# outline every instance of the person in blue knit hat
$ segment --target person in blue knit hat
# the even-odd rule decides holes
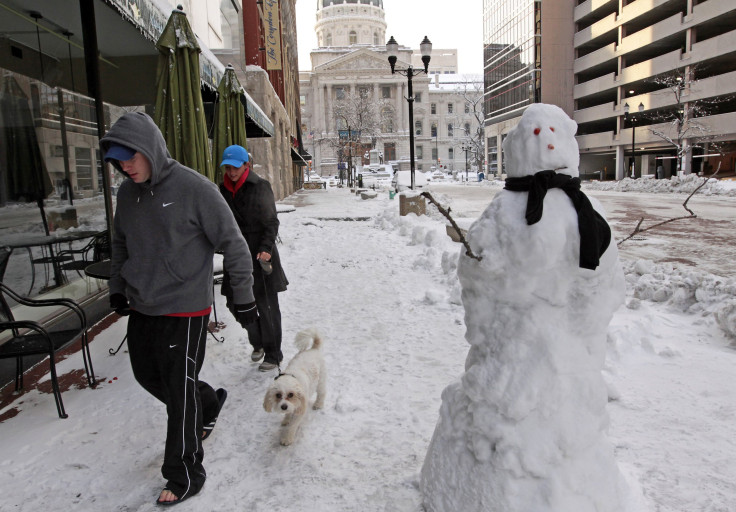
[[[248,243],[252,259],[254,283],[253,291],[259,314],[258,321],[244,326],[253,349],[251,357],[254,362],[263,360],[259,366],[259,371],[268,371],[278,368],[283,357],[281,349],[282,333],[278,293],[287,290],[288,281],[282,267],[276,243],[279,225],[273,191],[270,183],[253,172],[251,158],[246,149],[239,145],[232,145],[224,150],[221,165],[224,169],[224,178],[219,190],[229,206],[243,235]],[[229,270],[225,264],[222,288],[222,294],[226,296],[228,307],[231,311],[234,304]]]

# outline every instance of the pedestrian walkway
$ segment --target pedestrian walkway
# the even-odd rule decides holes
[[[293,339],[297,330],[314,325],[323,334],[328,372],[328,389],[325,410],[312,411],[292,447],[279,446],[279,416],[263,411],[263,395],[276,373],[261,373],[251,361],[246,332],[231,318],[217,289],[218,318],[227,325],[218,333],[226,339],[222,345],[209,338],[202,377],[214,386],[228,389],[228,401],[204,450],[208,480],[200,496],[179,505],[178,510],[342,512],[348,510],[415,510],[420,500],[416,485],[421,464],[436,421],[442,389],[460,374],[467,349],[458,290],[447,287],[459,247],[444,235],[444,223],[427,218],[404,223],[398,216],[398,198],[390,200],[386,191],[367,201],[345,189],[302,191],[282,202],[295,205],[295,211],[280,213],[280,250],[290,285],[280,299],[283,316],[285,361],[294,355]],[[86,510],[155,510],[154,500],[163,484],[159,470],[164,445],[165,410],[133,381],[126,351],[110,357],[106,352],[123,338],[127,320],[122,318],[97,335],[91,346],[100,385],[94,390],[72,386],[63,393],[69,419],[57,420],[51,395],[32,389],[10,406],[18,413],[1,424],[0,460],[7,469],[0,477],[4,507],[15,510],[69,509]],[[69,357],[58,366],[61,375],[77,372],[81,358]],[[448,255],[437,249],[437,238],[447,238]]]

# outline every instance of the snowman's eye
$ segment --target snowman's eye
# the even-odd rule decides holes
[[[554,127],[550,127],[550,129],[552,132],[556,132],[555,131]]]
[[[533,135],[539,135],[540,131],[541,131],[540,128],[535,128],[533,133],[535,134]]]

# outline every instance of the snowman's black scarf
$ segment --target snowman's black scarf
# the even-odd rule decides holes
[[[541,219],[543,211],[543,202],[547,192],[551,188],[559,188],[563,190],[573,203],[578,216],[578,225],[581,242],[580,243],[579,267],[594,270],[600,264],[600,257],[609,246],[611,239],[611,231],[607,222],[593,207],[586,195],[580,190],[581,183],[579,178],[573,178],[564,174],[559,174],[552,170],[544,170],[533,175],[516,178],[506,178],[505,183],[505,189],[512,191],[529,191],[525,217],[528,225],[533,225]]]

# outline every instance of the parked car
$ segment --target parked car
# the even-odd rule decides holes
[[[411,188],[411,170],[395,171],[391,184],[391,188],[396,192],[400,192],[403,190],[407,190]],[[415,170],[414,182],[415,184],[415,189],[420,189],[427,186],[427,179],[423,172]]]

